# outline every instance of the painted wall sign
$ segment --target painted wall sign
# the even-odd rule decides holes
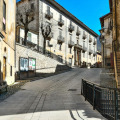
[[[36,66],[36,60],[32,58],[29,58],[29,70],[35,70]]]
[[[20,58],[20,71],[28,71],[28,59],[26,58]]]

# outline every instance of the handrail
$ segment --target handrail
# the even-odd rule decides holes
[[[112,44],[113,48],[112,48],[114,52],[114,64],[115,76],[117,86],[116,84],[117,87],[118,85],[118,79],[117,66],[117,52],[119,48],[119,46],[118,48],[119,44],[117,40],[115,40],[112,42],[113,46]]]
[[[120,89],[117,88],[103,87],[97,84],[87,80],[83,79],[82,78],[81,91],[81,95],[83,95],[88,102],[92,105],[94,110],[95,110],[95,109],[99,111],[102,115],[110,120],[115,119],[113,120],[118,120],[118,118],[120,118],[119,110],[118,108],[120,104]]]
[[[89,81],[85,79],[81,79],[85,81],[87,81],[85,82],[92,84],[90,85],[94,85],[100,88],[105,89],[116,90],[120,91],[120,88],[115,88],[109,87],[105,87],[93,82]]]

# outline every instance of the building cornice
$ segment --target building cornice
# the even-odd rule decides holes
[[[101,27],[104,27],[104,19],[109,18],[107,17],[112,17],[112,13],[111,12],[101,17],[100,18]]]
[[[40,0],[42,1],[46,1],[47,2],[57,9],[61,12],[61,13],[66,14],[64,15],[68,17],[80,26],[91,34],[96,37],[100,36],[96,33],[86,25],[77,18],[63,7],[58,3],[54,0]]]
[[[54,0],[41,0],[43,3],[44,1],[50,4],[57,9],[66,16],[72,20],[80,26],[85,30],[89,32],[91,34],[96,37],[100,36],[99,35],[91,29],[77,18],[63,7],[58,3]],[[27,0],[22,0],[18,2],[17,1],[17,5],[25,1]]]

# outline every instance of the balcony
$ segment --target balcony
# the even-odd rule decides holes
[[[53,19],[53,14],[54,13],[50,12],[50,10],[47,10],[46,14],[45,15],[46,18],[50,20],[52,17]]]
[[[93,45],[96,45],[98,43],[95,41],[94,40]]]
[[[74,44],[76,45],[73,47],[80,49],[82,49],[82,46],[78,44]]]
[[[53,33],[50,33],[48,37],[47,36],[47,40],[51,40],[52,37],[53,39]]]
[[[70,47],[74,46],[74,43],[71,39],[68,43],[69,47]]]
[[[83,39],[86,39],[87,37],[87,36],[84,31],[83,35]]]
[[[68,27],[69,32],[73,32],[74,30],[74,26],[73,25],[69,25],[69,29]]]
[[[86,52],[87,51],[87,47],[85,46],[83,46],[83,52]]]
[[[60,37],[59,35],[57,41],[58,39],[58,43],[63,43],[64,41],[64,37],[60,35]]]
[[[89,41],[91,44],[92,40],[91,35],[89,38]]]
[[[64,20],[60,19],[59,18],[58,24],[61,28],[64,24]]]
[[[92,55],[93,51],[90,47],[89,52],[90,55],[91,53]]]

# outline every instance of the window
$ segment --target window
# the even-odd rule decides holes
[[[85,53],[83,53],[83,57],[85,57]]]
[[[72,58],[69,58],[69,65],[72,65]]]
[[[27,37],[28,41],[32,42],[31,41],[31,33],[28,32]]]
[[[34,10],[34,3],[31,4],[31,9]]]
[[[12,76],[12,66],[10,66],[10,76]]]
[[[89,44],[89,49],[91,49],[91,44]]]
[[[3,0],[3,29],[5,32],[6,28],[6,4]]]
[[[47,41],[47,45],[49,48],[50,42],[50,41]]]
[[[62,48],[62,44],[59,44],[59,49],[61,52]]]
[[[85,41],[83,41],[83,45],[85,48]]]
[[[89,55],[89,59],[91,59],[91,55]]]
[[[62,32],[63,31],[59,30],[59,36],[62,36]]]
[[[70,35],[70,41],[72,41],[72,35]]]
[[[70,48],[70,55],[72,52],[72,48],[70,46],[69,50]]]
[[[47,6],[47,11],[50,12],[50,6]]]
[[[63,62],[62,56],[58,55],[58,60],[61,62]]]
[[[60,20],[62,20],[62,15],[60,13]]]
[[[77,39],[77,44],[79,44],[79,41]]]

